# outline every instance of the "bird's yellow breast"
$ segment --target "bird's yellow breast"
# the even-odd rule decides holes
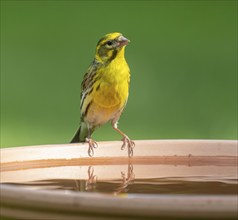
[[[90,107],[84,120],[96,126],[104,124],[108,121],[113,120],[117,115],[121,113],[126,103],[128,97],[129,85],[130,74],[128,66],[127,66],[126,62],[119,66],[115,66],[115,64],[112,66],[108,65],[101,73],[101,80],[95,83],[95,86],[91,96],[92,100],[90,102]]]
[[[129,87],[130,73],[129,68],[124,58],[119,60],[120,57],[114,60],[104,68],[98,72],[101,77],[101,80],[95,86],[95,90],[93,95],[93,99],[95,103],[102,107],[115,109],[113,108],[118,105],[118,108],[122,108],[124,105],[128,97]]]

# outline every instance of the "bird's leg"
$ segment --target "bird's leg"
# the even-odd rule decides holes
[[[124,149],[127,145],[128,151],[128,156],[131,157],[133,156],[133,149],[135,146],[135,145],[134,141],[130,140],[130,138],[119,129],[117,127],[117,122],[115,123],[114,121],[112,124],[113,129],[115,130],[123,136],[123,140],[122,138],[123,143],[121,147],[121,150],[125,150]]]
[[[91,136],[91,129],[88,129],[88,136],[85,140],[89,145],[88,152],[88,154],[91,158],[94,154],[94,148],[97,148],[98,146],[97,142],[92,139]]]

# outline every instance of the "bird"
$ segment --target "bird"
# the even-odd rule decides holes
[[[122,136],[122,143],[121,150],[125,149],[126,146],[128,150],[128,157],[132,157],[135,144],[129,137],[118,128],[118,121],[127,103],[129,93],[130,79],[130,70],[124,55],[126,46],[131,41],[118,32],[113,32],[106,35],[99,40],[96,46],[96,51],[95,56],[86,73],[83,78],[81,85],[80,120],[80,125],[73,137],[70,143],[75,143],[84,142],[88,143],[88,154],[91,158],[94,154],[94,150],[98,145],[96,141],[92,139],[92,134],[95,130],[97,128],[111,121],[112,128]]]

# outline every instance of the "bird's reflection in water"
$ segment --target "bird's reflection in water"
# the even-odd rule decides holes
[[[133,166],[132,164],[128,164],[127,172],[125,172],[121,171],[121,179],[117,180],[108,181],[102,181],[104,180],[98,181],[97,177],[94,173],[94,167],[90,166],[88,168],[88,179],[86,180],[75,180],[75,191],[77,191],[98,192],[96,191],[103,192],[103,191],[107,192],[109,191],[115,195],[128,192],[128,186],[133,183],[135,178],[135,174],[133,172]]]

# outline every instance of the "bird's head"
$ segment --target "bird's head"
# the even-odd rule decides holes
[[[124,57],[124,51],[125,47],[130,41],[126,38],[120,33],[114,32],[116,33],[111,33],[106,35],[98,41],[96,48],[96,54],[95,56],[96,60],[97,60],[104,63],[105,62],[109,62],[113,60],[117,57],[125,58]]]

